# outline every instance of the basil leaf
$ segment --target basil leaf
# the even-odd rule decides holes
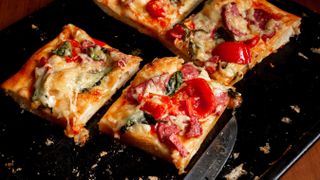
[[[138,111],[133,114],[128,118],[127,119],[126,124],[120,128],[120,133],[123,134],[127,131],[127,129],[137,123],[145,122],[146,121],[143,111],[139,111],[141,110]]]
[[[61,45],[61,46],[56,49],[52,51],[52,53],[60,56],[66,56],[71,55],[71,46],[70,42],[66,41]]]
[[[146,119],[145,123],[150,125],[154,125],[158,122],[154,119],[154,117],[147,113],[144,113],[145,121]]]
[[[182,79],[182,75],[181,71],[179,71],[175,72],[170,78],[166,89],[166,95],[169,95],[170,96],[174,94],[176,90],[180,87],[183,81]]]

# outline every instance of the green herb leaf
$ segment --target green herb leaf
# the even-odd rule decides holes
[[[71,46],[70,42],[66,41],[61,45],[61,46],[56,49],[52,51],[52,53],[60,56],[69,56],[67,55],[71,54]]]
[[[174,94],[176,90],[180,87],[183,81],[182,79],[182,75],[181,71],[178,71],[176,72],[171,76],[166,89],[166,95],[169,95],[170,96]]]
[[[136,112],[130,116],[127,120],[125,125],[120,128],[120,133],[124,134],[127,130],[130,127],[137,123],[145,122],[146,121],[143,111],[140,111],[140,110]]]

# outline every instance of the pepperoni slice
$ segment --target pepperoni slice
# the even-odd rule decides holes
[[[198,77],[200,73],[197,67],[190,63],[188,63],[184,65],[183,66],[181,70],[182,75],[184,80],[188,80]]]
[[[166,90],[166,86],[170,78],[170,74],[166,73],[159,76],[154,77],[133,87],[130,87],[127,92],[127,98],[130,102],[134,103],[137,102],[141,102],[142,98],[146,95],[145,94],[156,91],[157,92],[165,92]]]
[[[191,121],[190,119],[189,124],[187,128],[186,135],[185,133],[186,138],[191,138],[200,136],[202,133],[202,128],[200,122],[195,118],[191,118]]]
[[[243,30],[245,30],[247,26],[247,22],[241,15],[238,9],[237,4],[233,2],[234,3],[230,3],[224,6],[222,12],[222,16],[224,23],[226,27],[230,32],[236,36],[242,36],[248,34]]]
[[[176,134],[180,132],[179,128],[174,124],[170,125],[163,123],[158,123],[157,126],[157,134],[160,141],[160,142],[164,143],[170,147],[176,149],[180,154],[180,155],[184,157],[188,155],[189,153],[185,148],[179,139]]]

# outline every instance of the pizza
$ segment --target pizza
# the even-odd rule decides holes
[[[177,24],[161,36],[161,41],[170,49],[175,53],[186,59],[206,68],[212,78],[217,80],[222,83],[231,85],[242,79],[243,75],[270,54],[274,52],[289,41],[290,37],[299,34],[300,18],[292,14],[286,12],[280,9],[264,0],[213,0],[207,2],[201,11],[190,16],[182,22]]]
[[[64,27],[62,32],[57,37],[34,53],[17,73],[4,82],[1,86],[6,93],[19,103],[22,108],[53,122],[61,125],[65,127],[65,134],[69,137],[73,137],[76,143],[83,144],[88,137],[88,132],[85,128],[86,123],[97,110],[108,101],[111,97],[139,68],[139,64],[142,59],[138,57],[124,54],[104,43],[89,36],[86,32],[71,24]]]
[[[151,63],[146,65],[139,71],[134,79],[128,87],[123,91],[121,96],[113,103],[99,122],[99,128],[102,132],[110,135],[128,144],[142,149],[156,156],[173,163],[179,171],[182,174],[191,159],[197,151],[209,132],[214,126],[220,116],[228,106],[237,101],[230,97],[239,97],[232,87],[223,85],[211,79],[205,69],[197,66],[190,62],[184,64],[184,60],[177,57],[164,57],[166,58],[156,59]]]
[[[175,24],[179,22],[197,6],[202,0],[95,0],[95,3],[104,11],[109,15],[135,28],[141,32],[153,37],[157,37],[161,34],[165,33],[169,29]]]

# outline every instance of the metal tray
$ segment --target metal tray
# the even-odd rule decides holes
[[[284,1],[274,0],[273,3],[283,9],[303,17],[300,36],[291,39],[289,43],[267,58],[263,62],[247,73],[244,79],[235,85],[243,97],[243,104],[236,112],[239,128],[238,138],[233,153],[240,153],[238,158],[231,156],[219,176],[219,179],[243,162],[244,168],[248,173],[240,178],[251,179],[257,176],[272,178],[278,177],[309,147],[319,138],[320,126],[320,103],[320,55],[311,52],[310,48],[320,48],[320,16],[288,0]],[[73,144],[72,139],[65,137],[61,128],[51,124],[36,116],[22,110],[12,99],[1,92],[0,97],[0,179],[111,179],[138,178],[147,179],[151,176],[155,176],[161,179],[182,179],[172,165],[135,148],[125,146],[104,135],[99,134],[96,124],[99,119],[107,109],[110,103],[103,107],[91,120],[88,125],[91,130],[91,137],[88,143],[83,147],[78,147]],[[0,32],[0,83],[17,71],[34,52],[57,35],[65,24],[72,23],[87,31],[91,36],[106,42],[112,46],[126,53],[137,53],[144,58],[144,63],[150,62],[153,58],[173,55],[156,40],[142,34],[103,13],[92,1],[84,0],[57,0],[45,8]],[[270,153],[265,154],[258,149],[267,143],[271,146]],[[284,117],[288,117],[293,121],[289,124],[280,121]],[[292,104],[298,106],[301,110],[299,114],[291,108]],[[116,99],[118,94],[112,98]]]

